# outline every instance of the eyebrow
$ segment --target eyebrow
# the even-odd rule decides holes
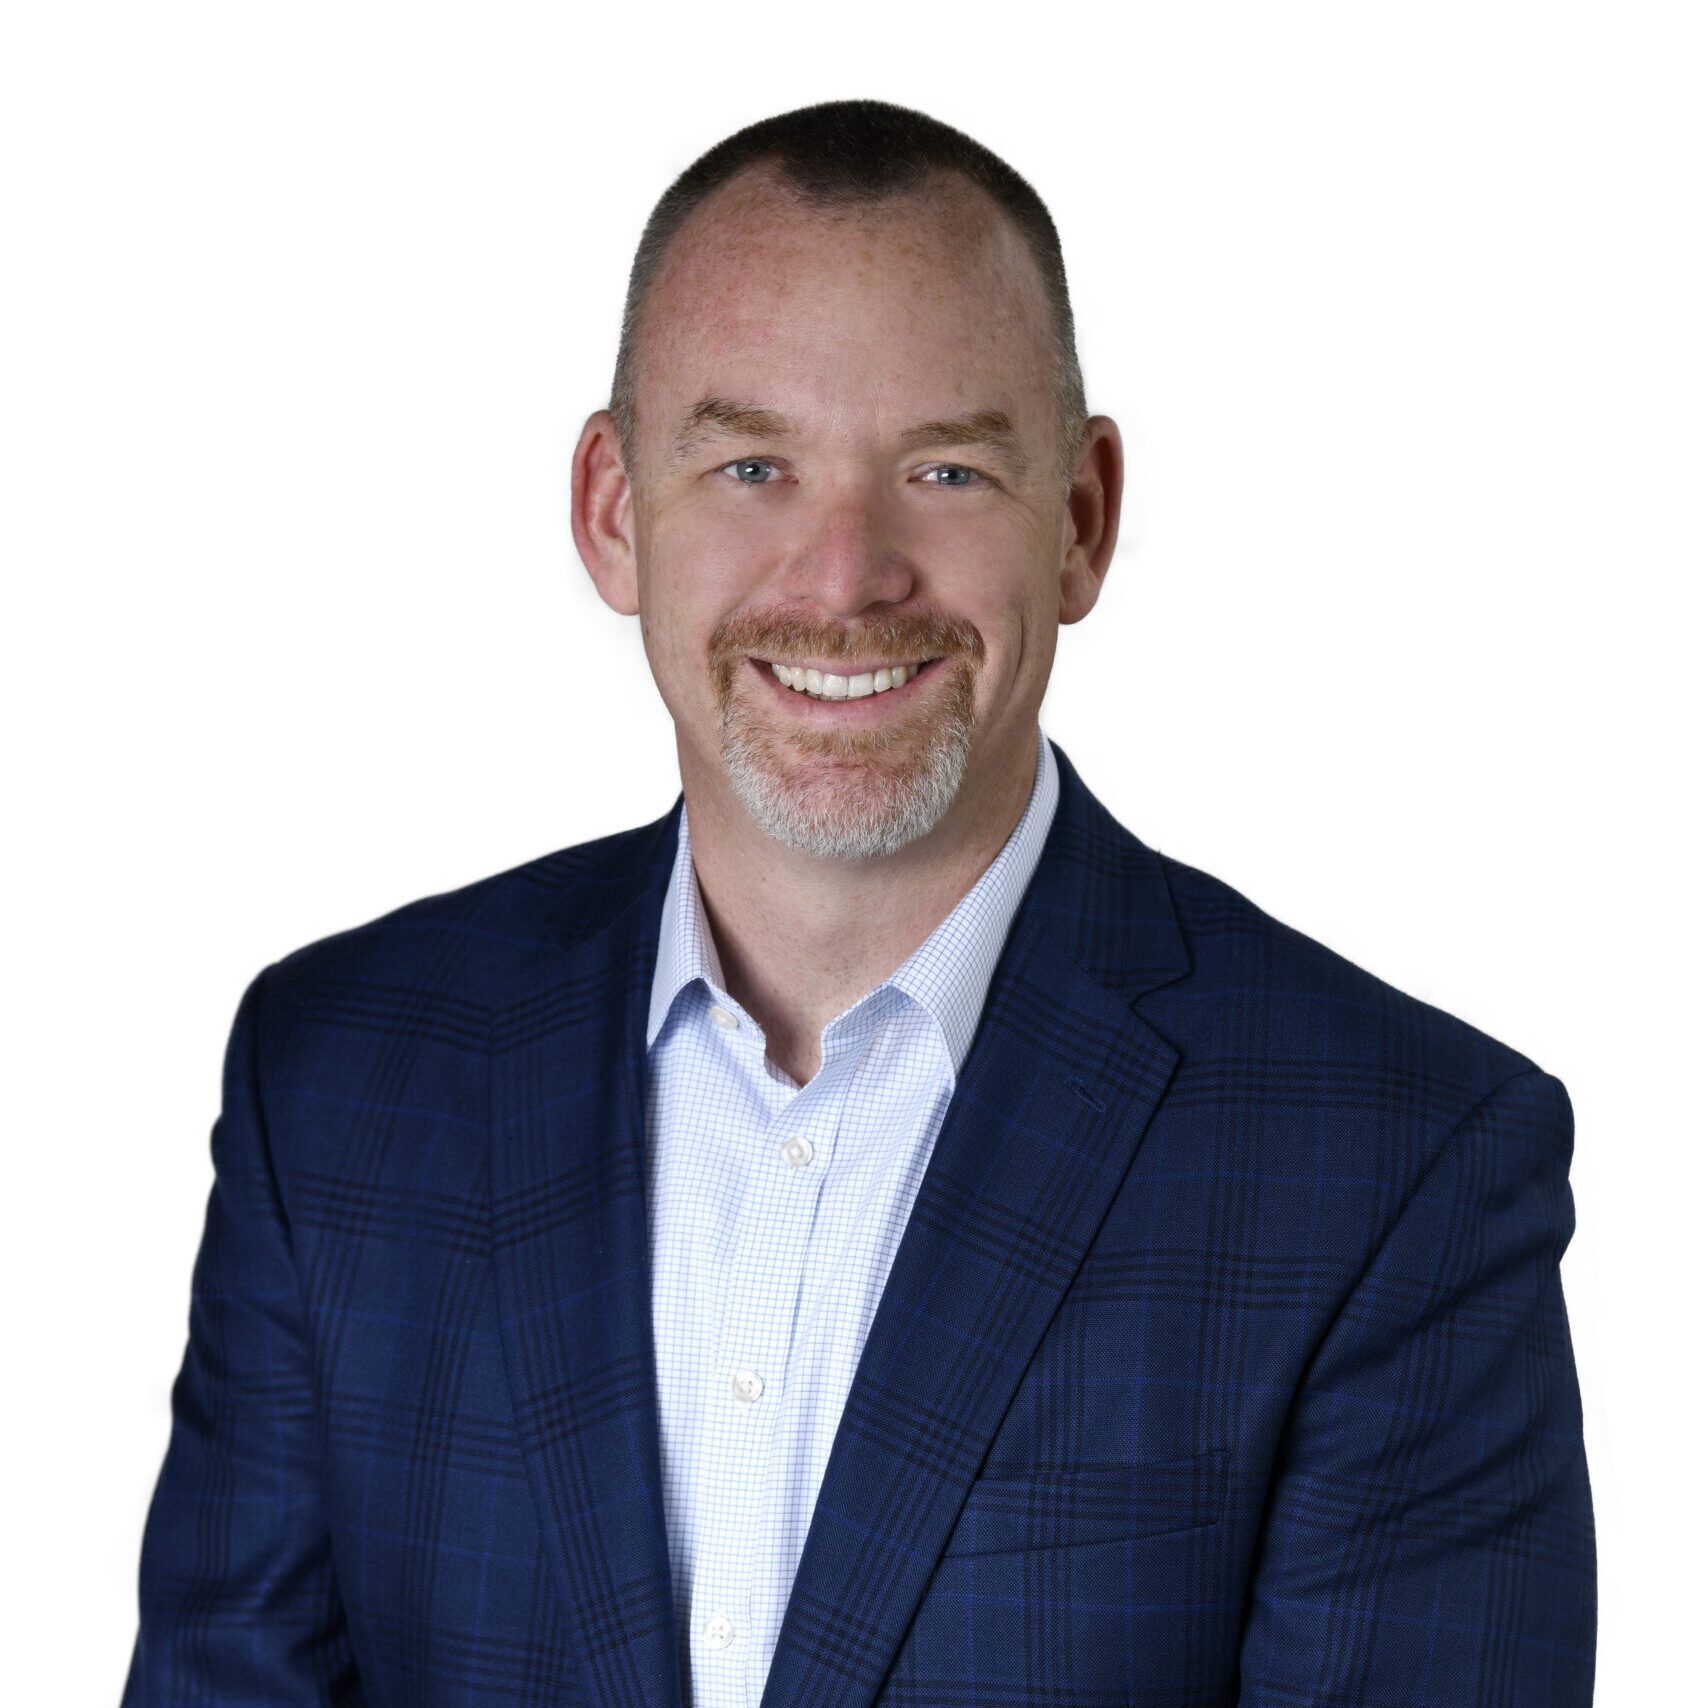
[[[960,417],[925,422],[905,430],[900,440],[908,449],[927,446],[987,446],[999,451],[1020,468],[1027,468],[1028,460],[1011,417],[1002,410],[989,408],[976,411]]]
[[[781,413],[753,405],[714,396],[701,399],[686,412],[675,442],[675,454],[684,457],[708,440],[721,435],[773,440],[790,434],[793,424]],[[953,418],[922,422],[902,432],[899,442],[907,449],[936,446],[964,447],[986,446],[996,450],[1022,471],[1030,464],[1011,417],[1002,409],[986,408]]]
[[[788,420],[777,412],[719,397],[707,397],[695,404],[684,416],[675,444],[676,454],[685,455],[705,440],[721,434],[748,438],[771,439],[782,437],[792,429]]]

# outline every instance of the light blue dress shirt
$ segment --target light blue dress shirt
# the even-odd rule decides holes
[[[647,1106],[649,1226],[664,1498],[687,1700],[695,1708],[757,1708],[839,1420],[894,1255],[980,1017],[995,964],[1040,856],[1058,801],[1057,765],[1043,736],[1030,799],[1016,829],[970,892],[899,969],[822,1029],[820,1071],[802,1088],[766,1060],[763,1031],[727,992],[697,887],[685,814],[663,911],[647,1030]]]

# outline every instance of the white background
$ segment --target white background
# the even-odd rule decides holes
[[[650,202],[695,154],[743,122],[815,99],[870,94],[922,106],[1002,151],[1048,199],[1065,239],[1092,405],[1121,419],[1139,461],[1134,513],[1100,610],[1064,641],[1045,725],[1125,824],[1390,980],[1479,1024],[1565,1079],[1576,1105],[1578,1233],[1563,1267],[1581,1375],[1603,1571],[1599,1702],[1668,1702],[1692,1679],[1699,1479],[1695,1406],[1697,1193],[1696,577],[1702,568],[1698,28],[1688,5],[654,6],[205,4],[21,7],[0,38],[0,557],[4,564],[5,895],[3,1284],[7,1381],[1,1671],[14,1702],[114,1702],[134,1632],[136,1552],[181,1351],[225,1031],[244,983],[277,955],[412,898],[659,814],[674,795],[670,734],[632,629],[597,605],[570,546],[566,467],[580,420],[605,397],[626,264]]]

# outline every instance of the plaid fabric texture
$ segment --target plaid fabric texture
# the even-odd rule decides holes
[[[1059,753],[1060,801],[871,1326],[820,1490],[763,1699],[775,1708],[980,1704],[1559,1705],[1591,1699],[1595,1565],[1578,1398],[1557,1267],[1572,1226],[1566,1094],[1527,1060],[1276,924],[1218,882],[1154,855],[1107,817]],[[676,819],[554,856],[303,950],[256,979],[235,1021],[173,1434],[143,1543],[140,1629],[127,1705],[669,1704],[681,1700],[661,1491],[644,1194],[644,1031]]]

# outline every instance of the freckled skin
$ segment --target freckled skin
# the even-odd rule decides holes
[[[601,593],[617,609],[640,614],[648,660],[675,725],[697,870],[733,994],[763,1022],[775,1060],[800,1080],[813,1073],[820,1026],[895,969],[972,885],[1020,817],[1032,780],[1038,715],[1060,624],[1091,610],[1114,543],[1121,465],[1114,426],[1094,419],[1067,496],[1052,389],[1053,347],[1044,289],[1022,240],[987,195],[960,178],[937,179],[922,196],[841,211],[811,208],[767,171],[750,171],[708,198],[674,240],[645,307],[636,366],[636,439],[627,465],[605,413],[588,421],[575,467],[575,536]],[[853,862],[801,853],[760,832],[730,789],[722,757],[709,636],[729,616],[788,613],[840,623],[929,612],[972,623],[986,648],[973,684],[974,730],[963,784],[944,819],[895,855]],[[740,715],[762,720],[781,746],[819,706],[796,707],[754,671],[739,678]],[[680,439],[694,405],[713,397],[784,417],[784,433],[746,436],[719,428]],[[1009,444],[928,444],[905,438],[919,424],[955,420],[983,410],[1009,418]],[[773,478],[747,485],[728,466],[755,459]]]

